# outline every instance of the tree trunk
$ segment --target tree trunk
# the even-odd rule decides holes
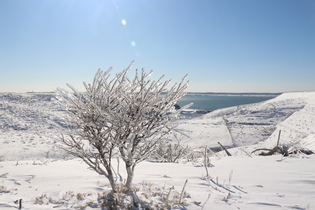
[[[113,192],[115,193],[116,191],[116,185],[112,171],[113,170],[107,170],[108,174],[108,176],[107,177],[109,181]]]
[[[134,206],[139,208],[140,205],[141,206],[141,202],[137,195],[136,194],[132,187],[132,185],[134,174],[134,169],[136,164],[131,164],[127,162],[126,162],[127,180],[125,186],[128,192],[125,192],[132,197]]]
[[[127,162],[126,163],[127,179],[126,184],[127,185],[125,185],[128,191],[130,192],[134,191],[132,189],[132,183],[134,175],[134,167],[136,166],[131,164]]]

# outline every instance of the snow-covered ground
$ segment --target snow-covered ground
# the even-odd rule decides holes
[[[184,204],[172,206],[176,209],[315,209],[315,155],[296,154],[285,158],[281,155],[265,156],[259,156],[255,153],[251,154],[255,149],[262,148],[271,149],[277,145],[279,130],[281,130],[279,144],[288,146],[289,150],[304,149],[315,151],[315,92],[298,92],[283,94],[271,100],[259,103],[222,109],[207,114],[201,115],[192,110],[188,110],[183,114],[178,127],[188,135],[179,137],[182,145],[186,145],[195,150],[205,147],[217,150],[219,142],[228,148],[232,156],[227,156],[224,151],[213,154],[210,158],[209,177],[206,176],[206,170],[201,160],[188,161],[184,159],[176,163],[160,163],[152,161],[144,161],[136,167],[134,183],[138,190],[137,194],[144,200],[160,202],[158,194],[166,196],[170,191],[169,200],[175,200],[180,193],[186,180],[188,180],[185,190]],[[16,209],[18,205],[14,201],[22,199],[23,209],[84,209],[97,209],[97,197],[102,193],[110,190],[106,179],[92,171],[80,160],[67,157],[55,147],[55,142],[60,132],[58,128],[63,127],[63,112],[58,105],[52,93],[40,93],[16,94],[0,93],[0,209]],[[116,171],[124,178],[126,178],[122,163],[115,162],[114,166]]]

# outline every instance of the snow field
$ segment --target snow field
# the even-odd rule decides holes
[[[185,208],[190,209],[213,209],[309,209],[315,208],[314,193],[314,180],[315,168],[310,166],[315,164],[315,156],[292,158],[285,158],[279,156],[249,158],[245,157],[237,157],[211,158],[212,167],[209,168],[211,179],[205,179],[205,168],[191,163],[169,163],[143,162],[138,165],[134,183],[139,187],[138,196],[145,198],[149,195],[151,199],[159,199],[153,195],[157,188],[164,188],[165,194],[174,186],[174,191],[180,193],[186,180],[188,180],[185,190],[189,196],[183,199]],[[1,192],[0,208],[16,209],[16,205],[12,202],[20,198],[23,198],[24,209],[55,209],[74,208],[96,198],[98,193],[109,190],[107,180],[93,171],[87,169],[86,165],[77,159],[65,161],[60,160],[52,162],[12,161],[0,162],[1,170],[6,175],[1,175],[0,185],[12,192],[6,193]],[[53,201],[41,204],[35,204],[37,198],[44,195],[50,197]],[[82,200],[77,200],[78,194],[88,195]],[[65,199],[63,206],[58,207],[59,202]],[[151,191],[144,185],[151,185]],[[71,193],[75,196],[64,198]],[[119,171],[124,174],[123,166]],[[178,205],[173,209],[181,209]]]
[[[236,147],[229,149],[233,156],[227,156],[224,151],[214,154],[210,157],[209,178],[206,173],[202,158],[188,163],[184,158],[177,163],[160,163],[153,161],[145,161],[136,166],[134,182],[139,197],[148,202],[161,202],[159,195],[165,196],[170,192],[169,199],[177,199],[186,181],[184,204],[180,206],[173,204],[173,209],[186,209],[190,210],[215,209],[315,209],[314,195],[315,171],[315,156],[299,154],[289,157],[278,155],[263,157],[251,153],[255,148],[272,148],[276,146],[279,132],[281,129],[280,145],[287,145],[293,148],[304,148],[315,151],[315,92],[296,92],[283,94],[266,102],[222,109],[201,116],[193,111],[187,112],[180,121],[179,130],[186,131],[187,135],[180,138],[182,144],[197,150],[206,146],[210,148],[218,148],[217,141],[228,147]],[[13,201],[23,198],[23,209],[77,209],[85,207],[89,209],[98,209],[97,202],[98,195],[110,190],[106,178],[99,175],[89,169],[81,160],[64,157],[63,153],[56,148],[54,144],[59,133],[58,127],[62,126],[62,112],[53,99],[52,95],[42,94],[0,94],[0,209],[17,209],[17,204]],[[119,167],[115,158],[112,165],[121,177],[117,176],[117,182],[123,182],[127,177],[121,160]]]

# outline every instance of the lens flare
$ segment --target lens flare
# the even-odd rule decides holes
[[[122,25],[126,25],[127,23],[125,19],[122,19],[121,21]]]
[[[137,46],[136,45],[135,41],[131,41],[131,46],[133,47]]]

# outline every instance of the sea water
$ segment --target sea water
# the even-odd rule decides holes
[[[178,101],[178,103],[181,107],[190,103],[194,104],[188,108],[195,109],[196,109],[208,111],[212,111],[218,109],[235,106],[248,104],[260,102],[265,101],[271,99],[275,97],[280,94],[265,94],[261,95],[255,94],[240,94],[242,95],[236,94],[188,94],[184,96]]]

